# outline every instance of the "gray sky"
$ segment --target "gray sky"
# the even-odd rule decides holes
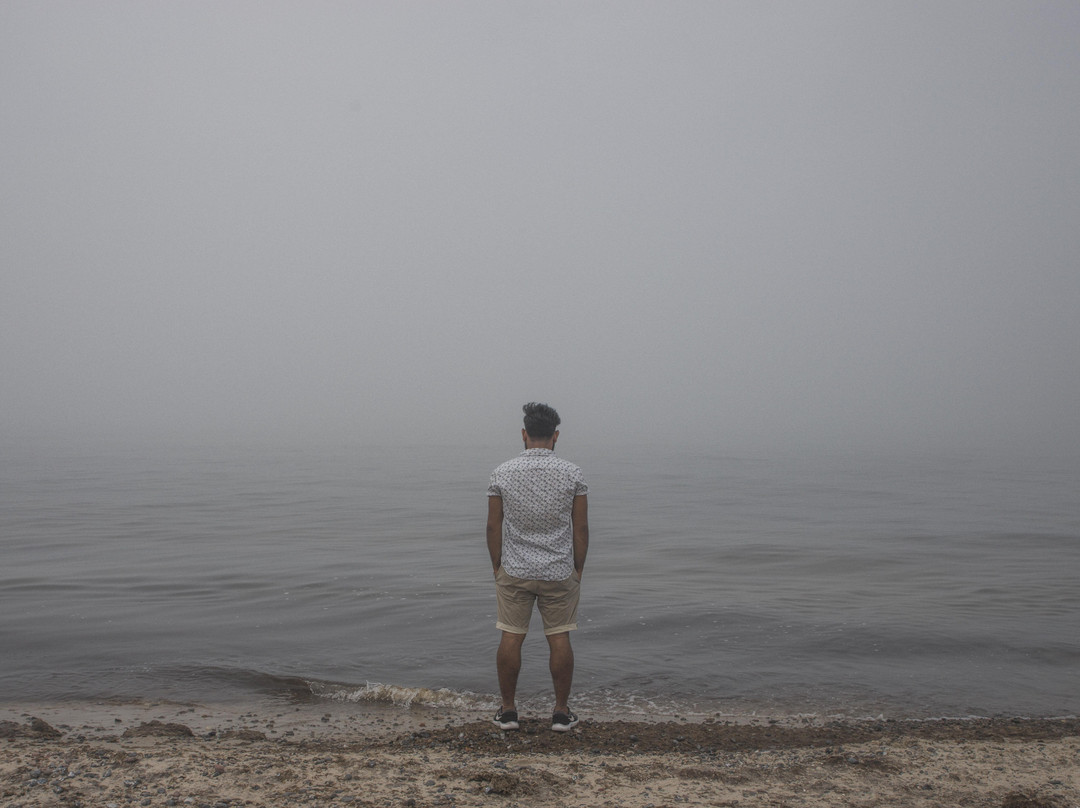
[[[488,441],[517,426],[523,401],[547,400],[564,414],[564,439],[618,440],[637,435],[729,447],[1080,447],[1080,3],[1072,2],[455,2],[49,2],[4,0],[0,19],[0,434],[336,437],[351,440]]]

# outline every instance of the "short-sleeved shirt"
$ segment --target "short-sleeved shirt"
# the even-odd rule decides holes
[[[503,463],[492,472],[487,495],[501,497],[503,504],[503,532],[502,567],[513,577],[534,580],[562,581],[573,573],[573,534],[571,516],[574,498],[589,492],[581,469],[573,463],[556,457],[551,449],[526,449],[520,456]]]

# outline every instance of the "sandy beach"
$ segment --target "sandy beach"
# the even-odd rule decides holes
[[[625,806],[629,808],[694,805],[721,806],[993,806],[1003,808],[1069,808],[1080,805],[1080,720],[1074,718],[907,721],[771,720],[767,719],[641,722],[586,719],[570,734],[552,733],[540,716],[524,716],[521,732],[501,732],[479,716],[386,705],[288,704],[256,710],[167,703],[9,705],[0,709],[0,803],[11,808],[78,806],[336,806]]]

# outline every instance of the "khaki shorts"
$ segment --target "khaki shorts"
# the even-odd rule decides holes
[[[527,634],[534,602],[542,617],[545,635],[560,634],[577,628],[576,622],[580,588],[580,575],[575,571],[564,581],[551,581],[522,579],[512,576],[500,567],[496,575],[497,615],[496,627],[504,631],[517,634]]]

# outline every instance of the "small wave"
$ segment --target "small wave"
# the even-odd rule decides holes
[[[312,681],[308,684],[314,696],[335,701],[356,703],[365,702],[388,704],[400,707],[420,706],[468,710],[494,709],[497,705],[488,697],[468,692],[456,691],[446,688],[435,689],[369,682],[361,686],[338,683]]]

